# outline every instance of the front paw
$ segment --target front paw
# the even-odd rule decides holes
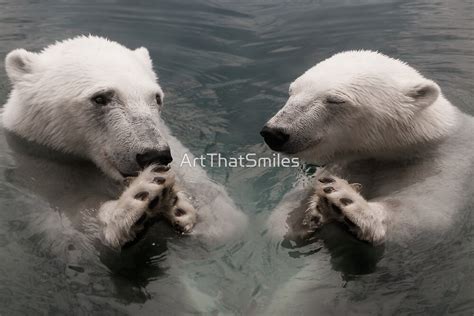
[[[163,213],[164,217],[168,219],[175,230],[181,233],[190,233],[197,221],[197,213],[195,209],[188,200],[184,193],[184,192],[177,191],[174,188],[173,192],[175,196],[174,200],[174,204],[172,207],[165,209]]]
[[[302,223],[304,227],[306,227],[310,233],[315,231],[321,227],[326,221],[321,208],[320,201],[320,197],[314,191],[310,197],[308,203],[304,216]]]
[[[330,222],[334,220],[338,220],[340,212],[339,213],[335,212],[332,203],[328,200],[325,192],[321,189],[321,185],[335,182],[334,178],[321,178],[318,182],[314,188],[313,192],[310,196],[308,203],[308,207],[305,213],[305,216],[303,220],[303,225],[307,227],[312,232],[320,228],[325,224]]]
[[[174,177],[170,180],[168,169],[158,166],[147,170],[150,174],[147,179],[152,179],[153,182],[165,186],[160,195],[155,198],[150,204],[148,214],[151,216],[161,215],[168,220],[175,230],[181,233],[190,233],[197,220],[197,213],[195,209],[188,200],[185,194],[178,189],[174,184]]]
[[[162,190],[151,199],[146,212],[148,218],[149,218],[159,215],[167,219],[176,231],[180,233],[190,233],[197,220],[197,213],[195,209],[190,203],[184,193],[180,191],[175,185],[174,176],[168,167],[160,166],[153,166],[144,170],[140,175],[141,180],[137,179],[132,184],[139,182],[151,183],[162,187]]]
[[[315,187],[316,195],[320,198],[321,204],[325,204],[327,211],[332,213],[332,215],[335,219],[344,220],[345,213],[351,213],[350,210],[357,208],[363,208],[367,203],[364,198],[360,195],[361,185],[359,184],[350,184],[345,180],[332,176],[322,178],[318,179],[317,183]]]
[[[316,188],[316,193],[319,197],[321,201],[325,201],[330,209],[335,219],[346,224],[351,231],[356,234],[359,239],[365,240],[374,243],[378,243],[382,242],[385,236],[384,213],[382,209],[372,206],[360,195],[361,185],[357,183],[350,184],[345,180],[332,176],[319,179]]]
[[[174,174],[166,166],[150,166],[143,171],[135,178],[128,181],[127,187],[118,200],[110,201],[103,204],[99,211],[99,219],[103,226],[103,238],[105,243],[114,247],[118,247],[134,239],[139,232],[143,230],[147,221],[159,214],[154,211],[174,185]]]

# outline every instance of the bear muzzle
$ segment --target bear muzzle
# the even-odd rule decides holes
[[[274,127],[270,127],[266,124],[261,131],[260,134],[264,139],[264,140],[271,149],[277,151],[282,151],[282,150],[284,146],[288,141],[290,137],[290,135],[286,133],[283,129]]]
[[[154,149],[148,150],[142,153],[136,155],[136,161],[139,166],[143,169],[150,165],[154,164],[163,165],[167,165],[173,161],[171,153],[169,146],[165,148],[160,150]]]

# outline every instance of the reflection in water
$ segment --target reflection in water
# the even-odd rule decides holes
[[[293,169],[238,169],[224,168],[208,170],[212,178],[226,185],[232,197],[251,219],[245,237],[222,246],[209,247],[189,238],[178,238],[163,224],[154,228],[139,242],[120,254],[89,245],[74,227],[75,221],[15,180],[14,174],[19,168],[11,149],[2,136],[0,146],[0,256],[0,314],[75,313],[155,314],[164,311],[260,314],[265,313],[283,314],[276,306],[314,314],[346,312],[389,314],[393,313],[466,314],[474,309],[474,274],[472,270],[473,234],[471,209],[465,211],[456,229],[444,236],[428,236],[409,245],[386,245],[385,249],[374,248],[355,240],[337,225],[329,226],[306,243],[269,239],[264,223],[272,209],[291,187],[297,172]],[[407,61],[439,83],[448,99],[468,113],[473,114],[474,69],[472,3],[458,0],[441,3],[428,1],[301,1],[267,0],[247,1],[207,0],[176,2],[170,0],[156,1],[74,1],[48,2],[3,0],[0,15],[0,52],[2,56],[14,48],[38,49],[56,40],[87,33],[107,36],[130,47],[146,46],[150,51],[166,94],[164,116],[174,133],[195,154],[218,152],[230,156],[240,153],[254,152],[260,155],[270,155],[257,133],[262,125],[285,101],[289,83],[316,62],[341,50],[364,48],[378,50]],[[9,88],[5,73],[0,71],[0,98],[4,104]],[[25,182],[34,186],[34,179],[26,178]]]

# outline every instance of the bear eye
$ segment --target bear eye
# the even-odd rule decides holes
[[[161,106],[162,104],[162,98],[160,94],[156,94],[156,101],[157,105]]]
[[[335,96],[328,96],[326,99],[326,103],[331,104],[344,104],[346,101],[343,99],[339,97]]]
[[[111,99],[112,99],[110,93],[101,93],[92,97],[91,101],[97,105],[104,106],[110,103]]]

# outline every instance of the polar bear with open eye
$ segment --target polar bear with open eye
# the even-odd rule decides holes
[[[316,172],[313,184],[300,184],[284,198],[269,220],[270,227],[278,227],[277,232],[303,238],[326,223],[336,221],[343,223],[360,239],[377,245],[388,239],[406,239],[429,230],[442,232],[454,222],[457,213],[464,207],[473,191],[472,171],[474,152],[474,122],[472,117],[461,112],[444,97],[439,86],[402,61],[371,51],[347,51],[328,58],[310,69],[292,83],[289,90],[289,99],[282,109],[267,122],[261,133],[269,147],[276,151],[299,157],[308,162],[325,166]]]
[[[11,135],[16,148],[22,148],[14,155],[18,166],[15,170],[17,181],[42,196],[52,205],[68,213],[70,218],[78,217],[79,210],[95,208],[104,203],[97,216],[103,228],[103,236],[107,244],[118,247],[133,239],[145,220],[156,215],[164,215],[178,230],[204,236],[209,239],[220,239],[245,226],[246,218],[229,197],[223,187],[210,180],[203,169],[177,165],[188,150],[173,136],[160,118],[164,95],[152,66],[152,62],[146,48],[131,50],[115,42],[96,36],[81,36],[51,45],[37,53],[18,48],[7,55],[5,63],[7,73],[12,85],[12,90],[3,112],[3,125]],[[77,164],[59,163],[49,157],[65,155],[91,162],[104,173],[98,172],[97,168],[75,168]],[[123,188],[114,189],[110,182],[104,182],[104,174],[116,182],[121,182],[129,177],[136,177],[120,197],[116,199]],[[53,152],[41,155],[31,154],[30,149],[36,145]],[[193,199],[192,206],[182,191],[175,186],[175,179]],[[172,162],[175,158],[170,170],[164,167]]]

